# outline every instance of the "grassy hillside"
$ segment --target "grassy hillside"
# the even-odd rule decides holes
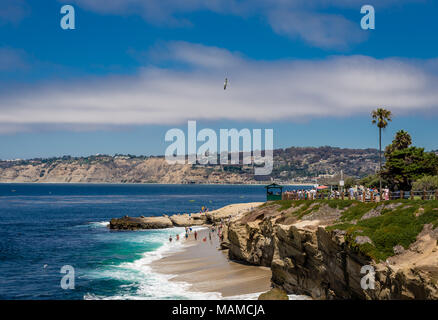
[[[292,215],[299,219],[304,218],[308,215],[316,212],[323,206],[327,206],[339,212],[339,218],[330,226],[326,228],[329,230],[344,230],[346,233],[346,241],[353,249],[362,252],[377,261],[384,260],[390,256],[394,255],[394,246],[401,245],[405,250],[415,241],[418,234],[422,231],[425,224],[432,224],[434,228],[438,227],[438,201],[404,200],[390,201],[383,203],[364,203],[356,201],[342,200],[330,200],[300,201],[282,200],[264,204],[263,206],[277,205],[279,211],[284,211],[290,208],[296,208],[296,210],[289,210],[285,215]],[[373,243],[368,243],[358,244],[355,240],[357,236],[368,237]]]

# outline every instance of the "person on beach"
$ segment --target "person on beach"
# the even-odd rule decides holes
[[[194,235],[195,240],[197,240],[197,230],[196,232],[195,230]]]
[[[186,231],[185,235],[186,241],[188,238],[188,233]]]
[[[172,240],[173,240],[171,234],[169,237],[169,241],[171,244]]]
[[[178,242],[179,238],[179,234],[176,235],[176,239]]]
[[[212,240],[211,233],[210,231],[209,234],[209,240]]]

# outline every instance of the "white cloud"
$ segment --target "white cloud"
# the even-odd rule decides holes
[[[389,107],[395,114],[438,110],[438,94],[437,60],[417,61],[394,59],[380,60],[363,56],[338,56],[319,61],[299,60],[268,62],[252,61],[222,49],[178,42],[169,44],[170,49],[161,55],[167,59],[173,59],[177,66],[190,65],[181,68],[167,69],[148,67],[140,69],[135,76],[129,76],[92,78],[66,83],[58,82],[24,88],[0,95],[0,123],[16,130],[33,127],[37,125],[64,126],[68,129],[111,125],[172,124],[181,123],[189,119],[200,120],[244,120],[265,122],[274,121],[292,121],[318,117],[341,117],[366,113],[379,106]],[[222,86],[225,76],[230,79],[229,87],[224,91]]]
[[[365,40],[368,34],[363,32],[355,23],[339,15],[303,12],[296,12],[279,10],[270,12],[268,16],[269,22],[275,32],[285,35],[292,38],[300,37],[310,44],[322,48],[333,48],[344,49],[349,47],[349,45],[359,43]]]
[[[245,17],[256,16],[265,19],[275,32],[291,38],[299,38],[314,46],[325,48],[345,49],[350,45],[364,41],[367,36],[360,28],[359,21],[352,21],[339,14],[334,14],[332,9],[346,9],[355,10],[358,14],[363,4],[373,4],[379,9],[392,5],[410,2],[422,2],[426,0],[373,0],[365,2],[361,0],[233,0],[116,0],[109,1],[105,0],[57,0],[66,3],[74,3],[85,9],[103,14],[126,15],[139,15],[151,24],[173,26],[190,25],[186,14],[193,12],[206,11]]]

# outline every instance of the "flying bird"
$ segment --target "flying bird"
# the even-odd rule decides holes
[[[228,84],[228,80],[229,79],[225,78],[224,86],[224,90],[226,90]]]

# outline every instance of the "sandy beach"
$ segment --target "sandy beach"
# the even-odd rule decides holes
[[[271,272],[270,268],[264,267],[251,266],[228,260],[226,251],[218,250],[219,246],[219,242],[217,231],[211,234],[212,236],[210,241],[208,229],[198,230],[198,240],[194,240],[194,232],[191,233],[188,240],[184,240],[185,246],[181,252],[174,253],[157,261],[152,264],[153,270],[160,273],[176,275],[171,281],[182,281],[191,284],[192,291],[205,292],[217,292],[221,293],[223,297],[227,297],[268,291],[271,287],[270,281],[271,277]],[[206,241],[202,241],[205,237]]]
[[[191,284],[192,291],[205,292],[219,292],[224,297],[236,296],[267,291],[271,288],[271,272],[270,268],[247,265],[237,262],[228,260],[227,250],[219,250],[219,238],[217,229],[210,235],[208,226],[198,231],[198,236],[196,241],[194,237],[194,232],[189,233],[189,238],[178,240],[184,242],[184,247],[182,251],[174,253],[157,261],[152,264],[154,271],[161,273],[175,275],[171,281],[182,281]],[[213,216],[217,220],[228,218],[230,216],[235,219],[255,207],[262,203],[243,203],[230,205],[208,213]]]

